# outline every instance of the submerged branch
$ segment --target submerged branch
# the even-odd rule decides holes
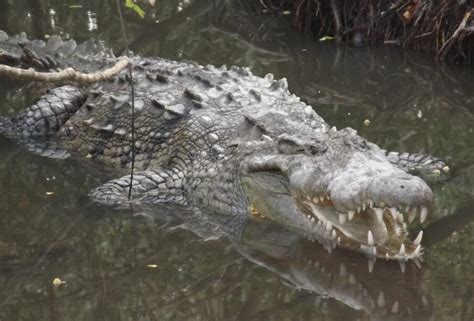
[[[71,81],[85,84],[89,84],[109,79],[117,74],[129,65],[129,59],[126,57],[121,57],[115,65],[110,68],[93,73],[84,73],[77,71],[72,68],[67,68],[58,72],[39,72],[32,69],[23,69],[16,67],[12,67],[4,65],[0,65],[0,76],[4,76],[6,77],[29,81],[54,82],[62,82]]]

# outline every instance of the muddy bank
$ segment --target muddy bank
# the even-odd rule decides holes
[[[338,0],[260,0],[264,11],[282,14],[287,14],[291,12],[295,26],[301,30],[323,39],[333,39],[347,43],[358,43],[391,44],[427,52],[441,60],[452,62],[474,64],[474,5],[472,1],[464,0],[405,0],[391,1],[357,0],[350,1]]]

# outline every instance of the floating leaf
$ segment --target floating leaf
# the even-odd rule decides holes
[[[132,1],[134,0],[125,0],[125,6],[130,9],[131,9],[137,13],[141,18],[144,18],[145,12],[140,8],[141,7]]]
[[[291,13],[291,11],[285,10],[287,11],[283,11],[282,14],[285,15],[290,15]]]
[[[65,284],[66,282],[61,280],[60,278],[55,278],[52,283],[54,287],[58,287],[62,284]]]
[[[331,36],[324,36],[320,38],[319,41],[325,41],[332,40],[335,38]]]

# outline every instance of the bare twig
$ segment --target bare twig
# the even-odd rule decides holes
[[[468,11],[469,12],[466,12],[461,22],[458,27],[449,39],[446,41],[438,52],[438,58],[442,60],[444,60],[445,57],[461,34],[465,29],[472,12]]]
[[[126,57],[121,57],[117,63],[113,67],[97,72],[88,74],[77,71],[72,68],[67,68],[58,72],[38,72],[32,69],[23,69],[4,65],[0,65],[0,75],[12,78],[29,81],[56,82],[64,82],[71,81],[83,84],[89,84],[109,79],[117,74],[129,65],[129,59]]]

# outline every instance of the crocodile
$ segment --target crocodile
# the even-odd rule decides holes
[[[329,252],[338,247],[361,252],[370,257],[381,257],[391,260],[406,260],[418,258],[422,253],[421,243],[423,231],[411,238],[407,225],[419,215],[422,224],[425,220],[434,194],[422,178],[413,175],[412,170],[430,170],[443,168],[444,162],[426,155],[388,152],[358,135],[357,131],[351,128],[337,129],[328,125],[314,110],[289,91],[286,78],[275,80],[272,74],[261,77],[254,75],[248,67],[204,66],[191,62],[180,62],[159,58],[130,55],[130,70],[125,69],[112,78],[89,85],[67,84],[51,88],[35,102],[15,116],[0,118],[0,133],[8,138],[16,140],[38,153],[50,157],[70,155],[108,165],[122,176],[109,181],[91,191],[90,196],[94,203],[119,208],[133,206],[145,208],[174,203],[192,207],[194,211],[212,213],[230,222],[229,226],[243,224],[252,213],[261,215],[324,245]],[[47,41],[29,40],[23,35],[10,37],[0,32],[0,63],[47,72],[70,67],[85,73],[116,64],[118,58],[100,42],[90,41],[80,44],[54,36]],[[132,166],[135,170],[132,177],[129,172]]]

